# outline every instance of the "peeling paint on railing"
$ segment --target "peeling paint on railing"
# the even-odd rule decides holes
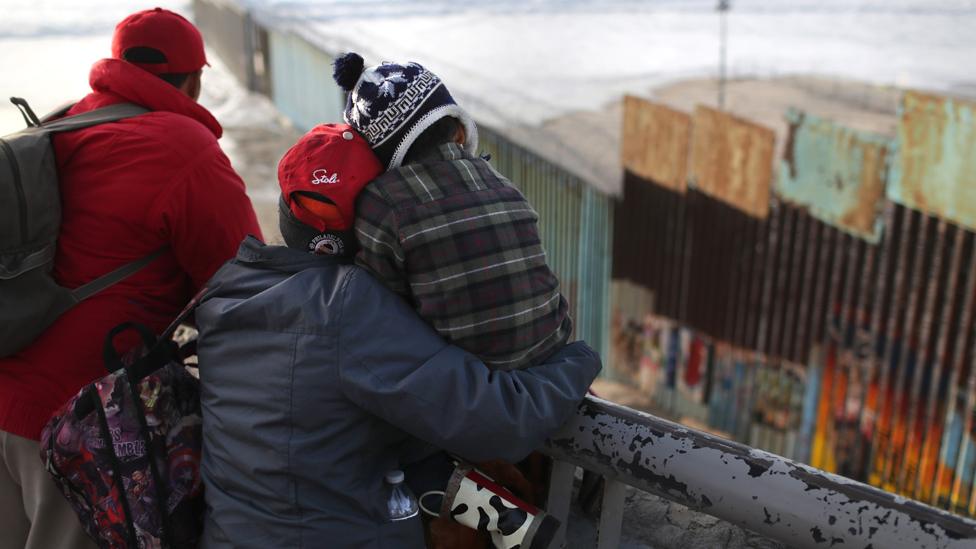
[[[747,528],[797,548],[820,548],[836,546],[878,548],[952,548],[973,547],[976,542],[976,523],[945,511],[771,454],[598,399],[587,398],[576,417],[549,440],[547,452],[556,459],[579,466]]]

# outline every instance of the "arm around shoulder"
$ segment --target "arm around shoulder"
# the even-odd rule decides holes
[[[339,342],[339,369],[343,391],[355,404],[416,437],[473,461],[500,459],[516,461],[538,447],[573,414],[601,367],[599,355],[583,343],[574,343],[558,351],[544,364],[523,370],[491,371],[473,355],[446,343],[400,299],[362,271],[358,270],[349,275],[343,292]]]

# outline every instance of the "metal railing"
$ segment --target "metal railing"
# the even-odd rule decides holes
[[[603,475],[606,480],[599,526],[599,549],[619,546],[621,534],[625,488],[626,484],[749,529],[794,548],[847,547],[900,548],[951,548],[976,547],[976,522],[909,499],[775,455],[596,398],[587,397],[576,416],[548,441],[545,452],[555,459],[547,504],[548,512],[567,524],[576,466]]]

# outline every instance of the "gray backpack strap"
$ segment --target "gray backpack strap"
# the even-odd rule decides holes
[[[150,112],[146,108],[130,103],[120,103],[76,115],[58,119],[52,122],[46,123],[41,126],[45,130],[53,132],[61,132],[77,130],[104,123],[112,122]]]
[[[46,114],[40,117],[40,124],[43,125],[49,123],[54,120],[64,117],[67,113],[76,103],[75,101],[68,101]]]
[[[72,116],[57,119],[52,122],[43,123],[41,128],[50,132],[64,132],[82,129],[104,123],[112,122],[146,113],[149,109],[130,103],[120,103]],[[165,248],[161,248],[146,256],[130,263],[126,264],[71,291],[71,295],[75,302],[80,302],[125,279],[142,269],[162,254]]]
[[[80,302],[125,279],[134,274],[148,265],[165,251],[167,247],[163,247],[142,258],[124,265],[81,286],[71,291],[72,296],[76,302]]]
[[[28,127],[36,127],[40,126],[41,122],[36,115],[25,99],[17,97],[11,97],[10,100],[13,105],[17,108],[22,115]]]

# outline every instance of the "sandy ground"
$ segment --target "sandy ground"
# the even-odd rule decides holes
[[[853,128],[890,136],[894,134],[897,120],[896,113],[901,94],[899,89],[850,81],[812,77],[785,77],[774,79],[740,79],[727,82],[726,109],[732,113],[776,130],[782,136],[787,128],[783,114],[789,108],[798,108],[818,116],[832,119]],[[699,79],[680,82],[653,90],[650,97],[689,113],[697,103],[717,108],[718,84],[715,79]]]

